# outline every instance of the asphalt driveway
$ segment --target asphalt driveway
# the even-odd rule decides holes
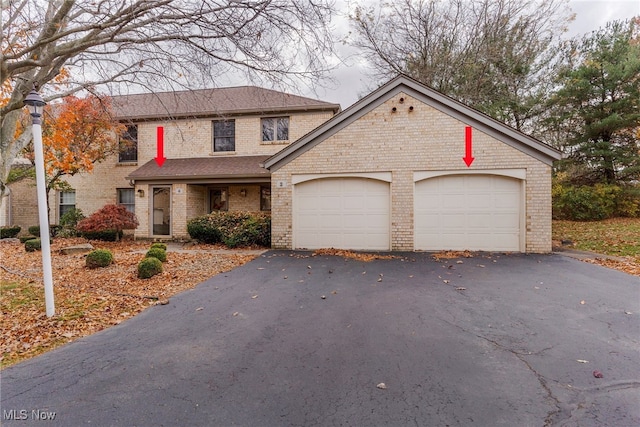
[[[543,426],[640,426],[640,278],[557,255],[511,255],[479,254],[474,257],[436,261],[426,253],[399,254],[396,259],[367,262],[306,253],[271,251],[242,267],[216,277],[124,323],[1,372],[2,425],[119,426]],[[592,372],[601,371],[603,378],[596,378]]]

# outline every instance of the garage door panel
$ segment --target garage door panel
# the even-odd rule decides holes
[[[362,178],[325,178],[296,184],[294,188],[294,247],[299,248],[315,249],[330,247],[344,249],[365,249],[386,250],[390,249],[390,187],[388,182]]]
[[[464,249],[481,250],[520,251],[520,240],[522,187],[520,180],[501,176],[473,174],[467,175],[450,175],[437,177],[417,182],[415,186],[414,203],[414,248],[421,250]]]

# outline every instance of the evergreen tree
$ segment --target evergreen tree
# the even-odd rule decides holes
[[[640,38],[638,34],[640,19],[636,18],[626,22],[615,21],[592,33],[581,41],[574,41],[568,50],[568,65],[560,75],[560,87],[552,101],[551,107],[554,112],[549,119],[550,127],[557,129],[558,144],[565,150],[567,157],[559,166],[560,170],[566,172],[571,183],[577,185],[637,183],[640,178],[640,73]]]

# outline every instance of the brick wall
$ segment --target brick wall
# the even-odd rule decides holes
[[[292,244],[292,191],[291,178],[293,174],[365,172],[392,172],[392,212],[391,237],[393,250],[413,250],[413,200],[414,182],[413,173],[417,171],[457,171],[526,168],[526,252],[549,252],[551,248],[551,167],[475,129],[473,134],[475,160],[470,169],[463,163],[465,124],[405,94],[399,94],[394,97],[273,173],[271,183],[286,182],[285,188],[272,187],[273,206],[272,245],[277,248],[290,248]],[[400,96],[405,98],[404,104],[399,102]],[[396,107],[398,112],[392,113],[392,107]],[[409,113],[410,105],[415,108]]]

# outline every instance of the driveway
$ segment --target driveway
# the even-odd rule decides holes
[[[71,426],[451,426],[640,426],[640,278],[559,255],[512,255],[478,254],[472,257],[436,261],[427,253],[396,254],[397,258],[369,262],[298,252],[270,251],[242,267],[216,277],[121,324],[1,372],[2,426],[50,425]],[[601,371],[603,378],[594,377],[593,371]]]

